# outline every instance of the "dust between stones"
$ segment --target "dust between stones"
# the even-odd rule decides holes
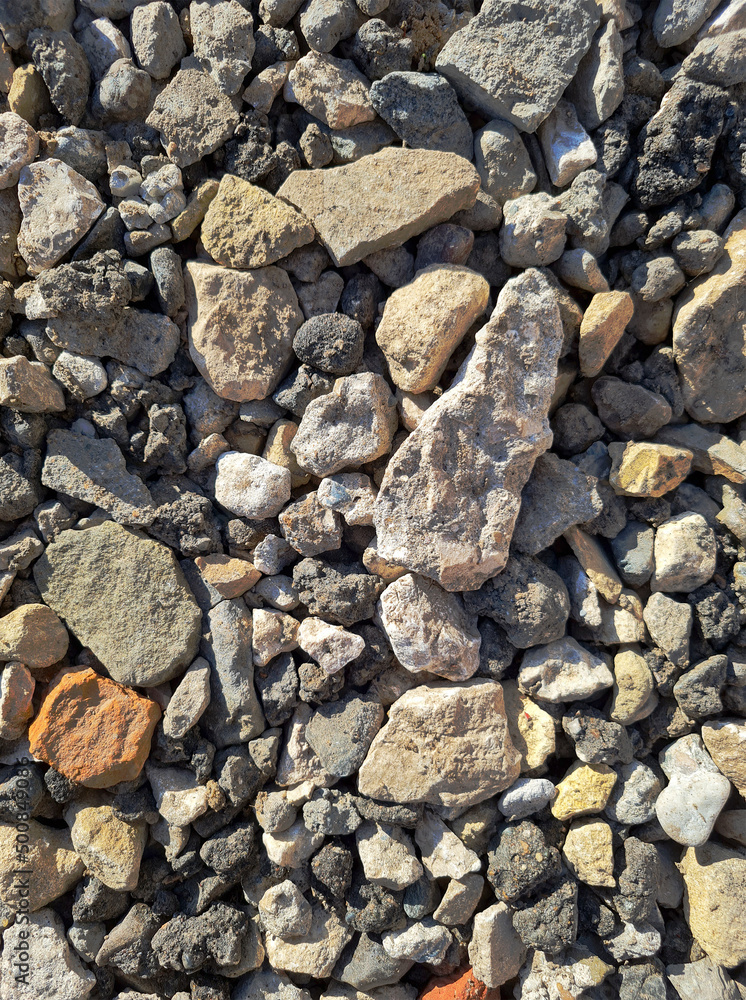
[[[746,18],[743,0],[149,0],[0,1],[0,1000],[673,1000],[735,1000],[746,993]]]

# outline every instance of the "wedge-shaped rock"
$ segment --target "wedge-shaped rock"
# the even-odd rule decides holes
[[[33,912],[61,896],[78,882],[84,871],[84,863],[75,851],[68,830],[49,827],[30,818],[27,831],[27,851],[20,856],[25,860],[23,866],[31,870],[26,887],[29,911]],[[14,911],[18,910],[22,903],[16,871],[20,854],[16,853],[18,831],[15,824],[2,822],[0,826],[0,900]]]
[[[139,526],[147,526],[154,520],[156,509],[149,491],[139,478],[127,472],[124,456],[115,441],[109,438],[96,439],[65,430],[55,430],[50,433],[47,440],[47,453],[42,471],[42,484],[109,511],[117,522]]]
[[[693,419],[706,423],[727,423],[746,413],[746,209],[735,217],[726,233],[725,252],[709,275],[697,281],[679,296],[673,322],[673,348],[686,409]]]
[[[423,802],[439,806],[464,808],[490,798],[511,784],[519,775],[520,757],[509,737],[501,684],[487,679],[473,679],[461,684],[449,683],[424,684],[406,692],[391,706],[387,723],[375,737],[359,773],[358,786],[361,794],[387,802]]]
[[[476,169],[462,157],[452,153],[388,147],[373,155],[363,157],[352,164],[326,169],[294,171],[277,191],[277,196],[290,203],[311,221],[334,262],[338,266],[356,263],[373,252],[402,245],[405,241],[452,217],[456,212],[473,206],[481,182]]]
[[[201,613],[171,549],[145,537],[141,532],[107,521],[84,530],[64,530],[34,565],[34,578],[44,600],[63,620],[83,645],[89,647],[116,681],[137,686],[155,686],[181,672],[196,656],[200,635]]]
[[[188,328],[190,352],[192,359],[212,389],[223,398],[244,402],[264,398],[272,392],[282,378],[293,356],[292,345],[294,336],[304,319],[288,274],[280,268],[271,266],[255,270],[240,271],[196,261],[188,261],[185,270],[186,303],[189,311]]]
[[[482,112],[488,117],[497,117],[508,121],[524,131],[533,132],[554,108],[576,72],[581,59],[589,48],[598,23],[600,11],[595,0],[556,0],[549,4],[542,0],[488,0],[467,26],[453,34],[440,53],[436,62],[436,69],[447,78],[465,104]]]
[[[505,284],[490,322],[477,334],[475,347],[462,366],[450,389],[425,411],[421,421],[389,462],[374,508],[379,554],[390,562],[434,579],[449,591],[475,590],[504,568],[523,490],[537,457],[549,447],[552,437],[547,418],[563,336],[562,324],[555,294],[546,278],[532,268]]]

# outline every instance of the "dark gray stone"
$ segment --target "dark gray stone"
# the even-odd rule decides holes
[[[455,91],[440,74],[425,74],[414,72],[392,72],[373,83],[370,93],[372,105],[377,112],[409,147],[457,153],[470,161],[473,156],[473,138],[470,125],[460,105]]]

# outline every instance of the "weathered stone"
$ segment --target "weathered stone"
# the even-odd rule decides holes
[[[34,566],[34,577],[45,601],[56,610],[79,640],[99,658],[114,679],[123,683],[147,686],[156,685],[178,674],[196,656],[201,622],[200,611],[171,550],[131,529],[107,521],[82,531],[62,531]],[[118,567],[115,575],[110,572],[111,566]]]
[[[202,243],[209,254],[218,264],[232,268],[257,268],[272,264],[314,239],[314,228],[301,215],[285,202],[274,197],[263,189],[231,174],[225,174],[222,179],[216,196],[211,202],[201,227]]]
[[[563,187],[570,183],[582,170],[596,162],[598,155],[594,144],[579,121],[575,108],[569,101],[562,99],[539,127],[538,133],[548,170],[553,184],[559,187]]]
[[[746,341],[746,321],[742,318],[746,307],[746,211],[741,211],[732,221],[727,231],[724,253],[711,273],[697,280],[681,294],[677,302],[673,322],[673,348],[686,409],[693,419],[706,423],[729,422],[746,413],[746,363],[744,356]]]
[[[524,195],[504,204],[504,224],[499,235],[499,247],[502,260],[513,267],[523,268],[544,266],[555,261],[562,255],[566,241],[567,215],[559,209],[557,201],[544,192]]]
[[[563,855],[570,869],[577,878],[589,885],[613,887],[617,884],[613,872],[614,864],[614,857],[612,845],[612,828],[600,819],[581,819],[573,821],[567,834],[563,848]]]
[[[52,609],[42,604],[30,604],[20,606],[0,619],[0,661],[20,661],[32,670],[43,669],[61,661],[67,651],[69,639],[66,629]]]
[[[658,526],[656,533],[654,553],[655,567],[651,580],[651,590],[664,592],[691,591],[708,582],[715,571],[717,556],[717,547],[714,532],[702,515],[692,512],[684,512]]]
[[[209,808],[207,787],[198,783],[192,772],[181,768],[158,767],[149,762],[146,767],[147,775],[159,813],[170,826],[183,827],[188,825],[205,813]]]
[[[475,673],[479,665],[479,652],[481,637],[476,627],[475,618],[466,611],[459,596],[445,592],[433,582],[411,574],[406,574],[388,586],[379,600],[378,613],[395,655],[400,664],[413,673],[424,671],[455,681],[465,681]]]
[[[5,1000],[85,1000],[96,985],[96,977],[85,965],[68,943],[62,918],[53,909],[45,909],[18,921],[4,931],[4,946],[0,971],[0,997]]]
[[[385,559],[436,580],[447,590],[475,589],[505,566],[510,539],[520,506],[520,491],[529,478],[536,456],[546,449],[551,438],[547,415],[562,337],[558,305],[547,280],[531,270],[508,282],[501,292],[491,321],[477,334],[477,344],[449,390],[432,405],[388,465],[376,503],[375,521],[379,552]]]
[[[461,878],[470,873],[479,871],[481,867],[481,860],[475,852],[465,846],[458,836],[452,832],[440,818],[428,808],[415,828],[415,840],[420,850],[423,866],[432,879],[443,878]]]
[[[580,329],[579,355],[582,374],[589,377],[599,374],[611,353],[621,338],[634,312],[634,304],[631,296],[628,292],[613,291],[600,293],[594,296],[584,314]]]
[[[609,712],[610,718],[625,725],[631,725],[650,714],[657,703],[654,678],[644,658],[632,649],[620,651],[614,658],[614,686],[611,706]]]
[[[554,817],[562,821],[581,816],[602,812],[617,781],[617,775],[609,765],[603,764],[591,765],[576,761],[557,786],[557,796],[550,808]]]
[[[157,97],[145,123],[160,131],[162,143],[170,160],[181,168],[196,162],[219,147],[232,136],[239,121],[239,117],[230,101],[221,91],[208,73],[192,64],[180,69]]]
[[[131,891],[137,887],[142,856],[147,839],[147,824],[141,820],[134,823],[128,823],[118,817],[111,806],[107,804],[95,805],[82,800],[69,805],[65,814],[71,833],[73,845],[89,872],[109,888],[119,891]]]
[[[266,939],[267,957],[273,967],[295,973],[309,975],[315,978],[324,978],[330,975],[345,946],[351,938],[353,933],[334,911],[328,911],[318,904],[313,909],[310,930],[302,936],[287,941],[268,933]]]
[[[594,36],[588,51],[579,64],[577,72],[566,93],[567,98],[575,106],[580,120],[586,129],[593,130],[610,117],[621,103],[625,92],[625,82],[623,66],[624,42],[614,18],[601,25]]]
[[[291,476],[289,470],[273,464],[258,456],[232,451],[221,454],[216,464],[217,474],[215,485],[215,499],[233,513],[243,517],[256,518],[271,517],[278,513],[289,499],[291,492]]]
[[[132,45],[138,64],[156,80],[165,79],[169,76],[174,66],[186,53],[186,47],[176,11],[163,0],[153,0],[149,3],[136,7],[131,16],[130,27]]]
[[[461,684],[424,684],[406,692],[390,707],[388,722],[374,739],[367,756],[359,771],[359,789],[362,794],[389,802],[426,802],[437,805],[466,807],[489,798],[510,785],[519,773],[519,759],[508,734],[500,683],[487,680],[471,680]]]
[[[330,773],[340,777],[347,777],[357,772],[365,757],[372,741],[383,721],[383,708],[373,694],[359,695],[353,692],[345,695],[338,701],[320,706],[312,716],[306,728],[306,739],[319,758],[323,767]]]
[[[746,723],[741,719],[725,717],[705,722],[702,727],[702,739],[718,769],[733,783],[742,795],[746,790],[746,762],[744,758],[743,749],[746,742]]]
[[[29,669],[22,663],[15,661],[6,665],[0,676],[0,738],[12,742],[19,739],[25,735],[28,722],[34,713],[32,701],[35,687],[35,681]]]
[[[437,965],[445,959],[447,952],[454,940],[450,932],[431,917],[426,916],[422,920],[414,922],[409,926],[400,930],[389,931],[382,936],[382,943],[387,954],[396,959],[404,959]]]
[[[298,643],[302,649],[315,659],[327,674],[336,673],[362,653],[365,646],[364,640],[361,636],[348,632],[340,626],[331,624],[310,615],[301,622],[298,631]]]
[[[23,866],[30,870],[27,896],[29,911],[34,912],[65,893],[79,881],[84,871],[84,863],[74,850],[68,830],[48,827],[33,819],[28,819],[28,850],[22,856]],[[0,826],[0,900],[12,910],[17,911],[24,908],[24,901],[19,892],[16,871],[19,866],[19,856],[16,852],[16,825],[3,823]]]
[[[638,497],[660,497],[679,486],[689,474],[692,464],[692,452],[687,449],[648,442],[613,442],[608,446],[612,462],[609,481],[618,495]]]
[[[552,703],[591,698],[599,692],[613,686],[613,677],[605,660],[586,649],[571,637],[564,637],[543,646],[533,647],[525,652],[518,678],[521,688],[529,695]]]
[[[416,856],[411,839],[400,827],[366,821],[357,830],[355,836],[357,849],[366,879],[376,885],[395,890],[403,889],[417,881],[423,875],[423,868]]]
[[[465,267],[448,264],[433,264],[418,272],[413,281],[394,292],[387,300],[381,321],[376,331],[376,341],[386,357],[392,379],[396,385],[408,392],[421,393],[436,386],[452,354],[474,322],[484,313],[489,295],[489,285],[483,277]]]
[[[51,158],[23,167],[20,173],[18,195],[23,218],[18,236],[18,250],[26,262],[30,273],[37,274],[54,266],[88,231],[105,206],[95,186],[61,160]]]
[[[505,902],[499,902],[478,913],[474,920],[474,929],[468,952],[473,974],[479,982],[490,988],[496,988],[516,976],[519,972],[526,954],[526,949],[513,927],[511,908]],[[461,1000],[461,994],[453,994],[454,1000]],[[464,993],[463,1000],[469,995]],[[439,1000],[436,996],[431,1000]]]
[[[13,112],[6,112],[0,115],[0,154],[2,158],[2,167],[0,167],[0,189],[13,188],[18,182],[20,173],[23,167],[32,162],[38,153],[39,139],[34,129],[21,117]]]
[[[577,69],[590,44],[599,20],[597,5],[586,0],[579,3],[562,2],[550,12],[540,3],[533,0],[528,4],[488,4],[463,28],[454,34],[441,51],[436,61],[436,67],[451,83],[465,103],[490,116],[505,119],[524,131],[533,132],[555,106]]]
[[[93,788],[109,787],[119,782],[132,780],[138,776],[148,756],[151,738],[161,713],[155,702],[86,668],[63,675],[49,690],[29,731],[30,745],[32,753],[72,780]]]
[[[371,102],[375,110],[394,130],[399,137],[408,147],[430,149],[455,153],[468,159],[472,159],[473,139],[468,120],[460,106],[455,92],[442,75],[407,71],[389,73],[373,83],[370,93]]]
[[[60,386],[50,375],[47,366],[38,362],[31,362],[21,355],[10,358],[0,358],[0,405],[9,407],[21,413],[37,413],[58,412],[64,410],[66,406],[64,395]]]
[[[564,537],[569,544],[583,569],[594,586],[610,604],[617,604],[622,591],[622,584],[612,564],[601,545],[594,536],[588,534],[575,525],[565,530]]]
[[[194,54],[208,71],[222,92],[230,96],[238,92],[244,79],[251,67],[251,60],[255,50],[252,15],[236,0],[196,0],[190,7],[190,28],[193,40]]]
[[[288,879],[276,885],[268,888],[259,902],[258,907],[263,926],[269,933],[287,940],[302,936],[310,931],[312,919],[311,907],[295,884]]]
[[[53,30],[44,26],[31,31],[25,40],[34,62],[48,88],[53,104],[70,124],[77,125],[84,114],[90,86],[90,71],[88,61],[82,47],[67,30]]]
[[[370,99],[370,87],[367,79],[350,60],[339,59],[326,53],[310,51],[299,60],[292,69],[285,84],[284,91],[285,100],[300,104],[307,112],[333,129],[343,129],[371,121],[377,116]]]
[[[684,912],[695,939],[715,963],[730,969],[746,960],[746,854],[727,848],[716,843],[711,843],[698,847],[690,847],[685,853],[680,865],[686,886]]]
[[[335,264],[339,266],[356,263],[375,251],[398,246],[410,238],[450,218],[458,211],[473,206],[479,186],[479,175],[467,161],[455,154],[434,151],[387,148],[349,165],[320,170],[293,172],[276,194],[298,209],[313,225]]]
[[[191,357],[212,389],[223,398],[244,401],[266,398],[277,386],[291,362],[293,337],[304,319],[287,273],[279,268],[272,267],[243,272],[191,260],[185,267],[185,282],[189,319],[188,328]]]
[[[520,691],[515,681],[504,681],[503,686],[505,710],[511,741],[520,755],[520,772],[533,771],[542,767],[547,759],[555,753],[556,745],[555,725],[553,717],[538,704]]]
[[[676,46],[685,41],[701,28],[709,16],[718,5],[716,0],[693,0],[693,2],[681,3],[676,0],[663,0],[656,9],[652,24],[652,28],[655,38],[659,45],[666,48]]]
[[[195,725],[204,712],[210,700],[210,665],[203,657],[197,657],[181,679],[165,710],[163,718],[164,734],[173,739],[180,739]]]

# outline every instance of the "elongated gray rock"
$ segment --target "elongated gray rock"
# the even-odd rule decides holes
[[[375,251],[402,245],[407,240],[451,218],[456,212],[473,206],[481,180],[475,168],[464,158],[453,153],[419,149],[388,148],[347,165],[325,169],[294,171],[277,191],[277,197],[288,202],[310,219],[335,264],[339,266],[356,263]]]
[[[389,462],[376,503],[374,516],[379,554],[386,560],[433,579],[448,591],[475,590],[504,568],[523,490],[537,457],[550,446],[552,438],[547,416],[564,333],[555,294],[547,279],[533,268],[510,280],[501,291],[491,319],[476,336],[476,345],[448,390],[426,411],[420,422]]]
[[[523,131],[533,132],[554,108],[576,72],[581,59],[587,52],[600,19],[600,13],[596,0],[519,0],[487,0],[476,17],[449,39],[437,58],[436,68],[451,84],[467,107],[475,108],[489,117],[498,117],[510,122]]]

